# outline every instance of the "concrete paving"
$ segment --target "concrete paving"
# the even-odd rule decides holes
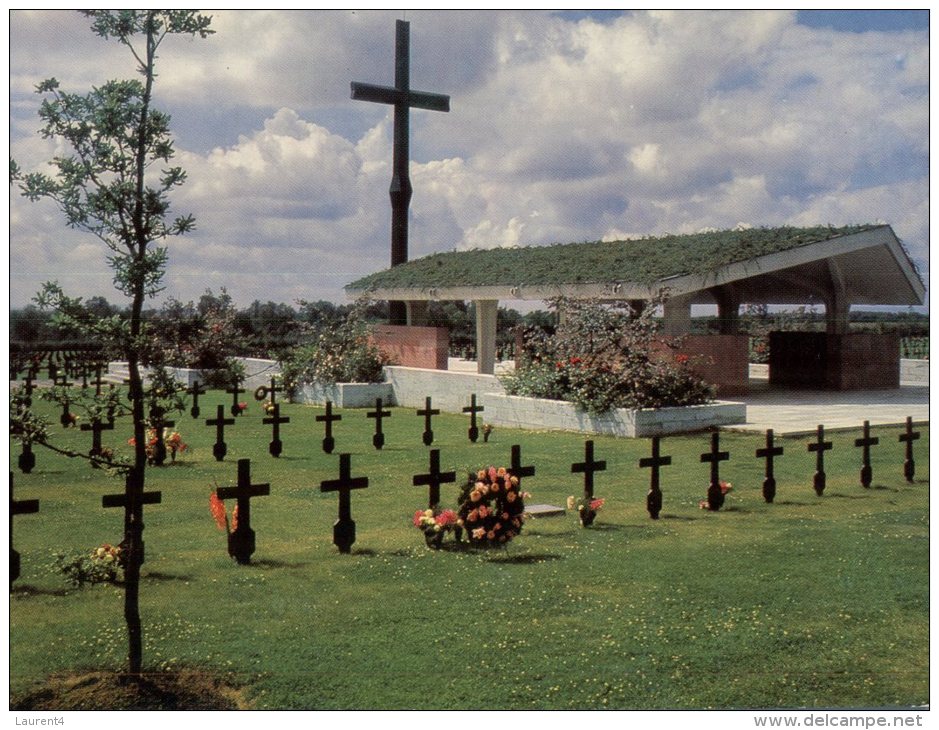
[[[915,423],[929,423],[929,385],[901,385],[900,389],[838,392],[817,390],[800,390],[770,386],[766,380],[750,378],[750,395],[729,399],[747,403],[747,423],[722,426],[725,430],[761,432],[771,428],[778,434],[804,434],[814,432],[818,424],[824,424],[826,431],[860,428],[867,419],[871,425],[903,425],[909,415]]]

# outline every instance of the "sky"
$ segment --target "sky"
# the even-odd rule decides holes
[[[343,285],[390,264],[392,107],[350,99],[350,81],[394,85],[394,20],[411,21],[411,88],[450,95],[451,112],[411,111],[410,257],[448,250],[619,239],[748,226],[890,223],[928,282],[928,11],[602,11],[259,11],[211,10],[215,34],[204,40],[175,37],[161,45],[154,105],[171,116],[178,163],[188,172],[188,182],[173,193],[171,214],[194,214],[196,231],[170,241],[164,297],[195,301],[204,291],[226,289],[240,307],[255,301],[344,300]],[[65,149],[39,137],[37,82],[54,75],[66,91],[83,92],[112,78],[132,78],[135,69],[127,49],[92,35],[86,19],[72,11],[11,11],[10,18],[10,152],[22,169],[36,170]],[[43,281],[56,280],[72,295],[124,301],[112,285],[103,244],[90,234],[69,230],[52,202],[30,203],[10,189],[10,300],[13,307],[27,305]]]

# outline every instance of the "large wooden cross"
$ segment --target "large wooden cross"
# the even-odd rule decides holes
[[[251,555],[255,552],[255,534],[250,524],[250,501],[252,497],[270,495],[270,483],[251,484],[249,459],[239,459],[237,463],[238,484],[234,487],[217,487],[216,492],[217,497],[221,500],[237,498],[237,523],[235,529],[229,537],[229,551],[239,564],[249,564]]]
[[[773,503],[776,491],[776,481],[774,475],[774,457],[783,455],[784,451],[783,447],[774,446],[774,433],[772,429],[766,430],[766,444],[765,448],[757,449],[755,453],[756,458],[766,458],[765,472],[765,476],[762,487],[764,499],[767,503]]]
[[[662,493],[660,487],[660,466],[671,465],[671,456],[660,456],[660,437],[655,435],[652,439],[652,456],[639,459],[640,468],[651,467],[650,489],[647,495],[647,510],[653,519],[658,519],[662,506]]]
[[[394,105],[393,175],[389,192],[392,206],[391,267],[408,261],[408,210],[412,192],[409,176],[409,111],[411,107],[428,110],[449,112],[449,96],[441,94],[418,91],[410,89],[409,48],[409,22],[396,20],[395,70],[395,86],[391,87],[355,82],[351,82],[351,99]],[[407,325],[405,302],[390,302],[390,324]]]
[[[341,553],[349,553],[355,541],[355,524],[351,516],[351,489],[368,488],[368,477],[355,478],[351,477],[351,455],[343,452],[340,456],[340,474],[339,479],[321,481],[321,492],[328,492],[337,491],[339,495],[339,503],[338,518],[334,525],[334,543],[339,549]]]
[[[446,483],[454,483],[456,480],[456,471],[444,472],[440,471],[440,449],[432,449],[430,452],[430,465],[429,472],[425,474],[415,475],[413,481],[413,486],[422,486],[427,485],[429,488],[428,508],[432,509],[439,505],[440,499],[440,485]]]
[[[860,473],[860,479],[861,485],[865,488],[870,488],[872,481],[872,468],[870,460],[870,446],[879,444],[879,438],[870,436],[870,426],[869,421],[864,421],[863,426],[863,438],[855,440],[855,447],[862,447],[862,467]]]

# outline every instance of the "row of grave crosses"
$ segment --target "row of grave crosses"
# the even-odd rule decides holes
[[[236,527],[229,537],[229,552],[240,564],[248,564],[256,547],[256,536],[250,522],[250,499],[270,494],[270,484],[251,484],[249,459],[239,459],[237,466],[237,485],[233,487],[218,487],[215,492],[219,499],[237,499],[239,517]],[[369,487],[368,477],[352,477],[351,454],[345,453],[339,455],[339,478],[323,480],[320,485],[321,493],[337,492],[339,497],[338,516],[333,529],[333,542],[342,553],[349,553],[356,539],[355,523],[351,511],[351,491]],[[104,496],[103,507],[125,507],[125,517],[135,534],[140,563],[143,564],[143,505],[161,503],[161,492],[145,492],[135,487],[133,474],[129,474],[126,493]],[[660,482],[660,467],[671,465],[671,456],[661,455],[661,437],[652,437],[651,456],[639,459],[640,468],[651,468],[650,487],[647,497],[647,509],[652,519],[658,519],[662,508],[663,498]],[[710,463],[710,480],[707,496],[708,508],[719,511],[725,500],[720,486],[719,463],[730,459],[729,452],[720,450],[719,432],[711,433],[711,449],[700,455],[701,463]],[[441,472],[439,448],[429,451],[429,471],[412,477],[413,486],[428,486],[428,507],[439,506],[441,485],[456,482],[456,471]],[[765,478],[762,485],[764,500],[772,504],[775,496],[774,459],[784,454],[784,448],[774,445],[774,433],[769,429],[765,435],[765,447],[755,450],[755,457],[765,459]],[[13,547],[13,516],[39,512],[39,500],[13,500],[13,475],[11,471],[10,478],[10,586],[20,575],[20,557]],[[594,441],[586,440],[584,461],[572,464],[571,473],[584,475],[583,491],[586,500],[594,498],[595,474],[606,470],[606,461],[595,459]],[[818,425],[815,441],[807,445],[808,451],[816,454],[816,471],[813,477],[813,487],[820,497],[825,489],[824,454],[833,448],[832,442],[825,441],[824,426]],[[879,439],[870,435],[869,422],[864,421],[863,437],[855,440],[855,447],[862,448],[861,484],[867,489],[871,484],[870,447],[879,443]],[[904,476],[910,483],[915,474],[912,444],[921,434],[913,430],[912,418],[907,417],[905,432],[897,439],[906,445]],[[535,475],[535,466],[522,466],[521,446],[512,445],[509,471],[520,480]]]

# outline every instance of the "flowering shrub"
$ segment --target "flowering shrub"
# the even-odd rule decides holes
[[[454,532],[458,542],[462,537],[462,528],[458,523],[456,511],[449,509],[441,511],[438,509],[416,510],[412,523],[423,532],[428,546],[435,549],[439,548],[445,534],[450,531]]]
[[[530,495],[519,490],[519,480],[504,468],[491,467],[470,474],[458,500],[458,524],[466,530],[471,544],[479,547],[503,546],[521,532],[524,516],[524,499]]]
[[[290,389],[306,383],[317,383],[328,385],[343,382],[376,383],[383,380],[383,368],[387,361],[380,351],[371,343],[361,307],[357,307],[348,316],[345,322],[338,325],[323,327],[314,342],[295,349],[289,357],[281,362],[283,377],[286,387]]]
[[[713,398],[713,388],[692,373],[687,358],[665,357],[656,346],[657,324],[653,317],[655,306],[648,306],[638,313],[590,302],[559,300],[551,304],[566,315],[552,336],[542,331],[529,331],[526,338],[526,357],[516,372],[502,377],[507,394],[573,402],[591,414],[601,414],[615,408],[654,408],[701,404]]]
[[[108,582],[113,583],[118,581],[119,575],[125,566],[125,559],[121,547],[105,543],[89,552],[76,555],[57,554],[55,561],[55,567],[60,572],[76,587],[81,587],[86,584],[91,584]]]

